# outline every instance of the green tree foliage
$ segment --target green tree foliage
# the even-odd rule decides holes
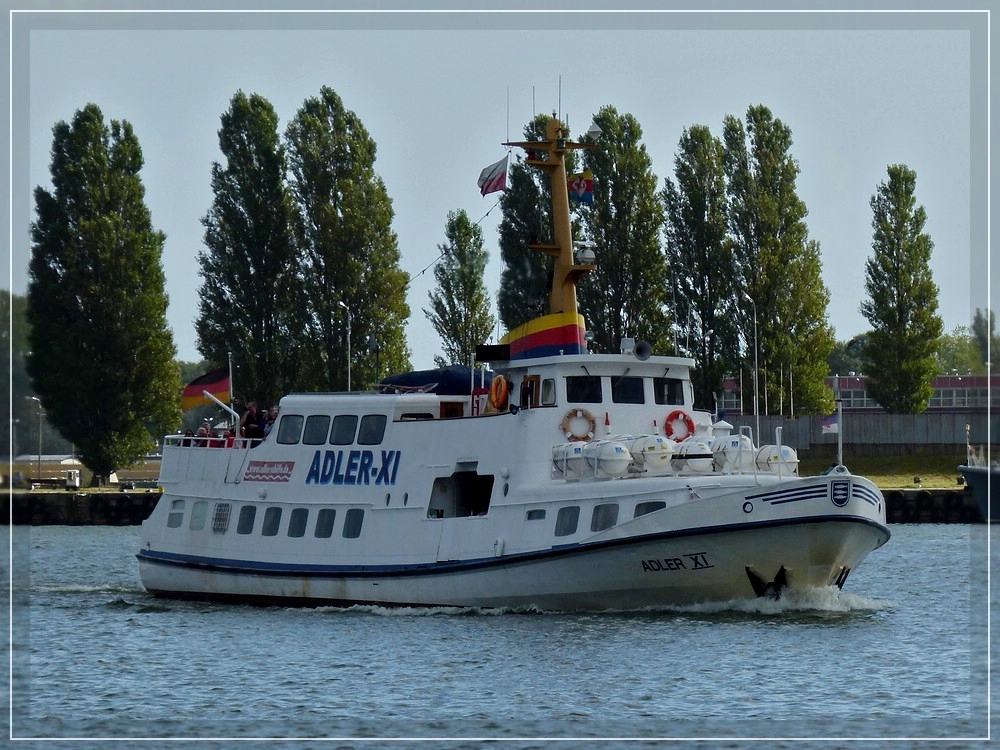
[[[744,393],[744,404],[753,401],[754,324],[756,314],[761,410],[769,413],[790,412],[827,413],[833,406],[832,395],[823,381],[828,369],[826,359],[834,345],[834,337],[825,315],[830,296],[822,281],[819,243],[807,240],[806,207],[794,191],[799,168],[789,152],[792,144],[791,130],[762,105],[748,108],[745,127],[740,119],[727,115],[724,125],[725,167],[728,183],[730,237],[733,242],[740,292],[738,300],[742,336],[746,344],[749,394]]]
[[[112,120],[109,128],[98,106],[90,104],[75,113],[72,123],[58,122],[53,129],[51,173],[53,191],[38,186],[34,191],[36,219],[31,227],[32,249],[29,271],[28,306],[30,355],[27,369],[52,425],[76,445],[83,462],[99,478],[142,457],[151,449],[151,430],[160,435],[178,424],[180,383],[171,333],[166,323],[167,299],[161,262],[164,234],[153,229],[139,174],[143,161],[140,145],[129,122]]]
[[[594,335],[597,351],[618,352],[623,336],[647,340],[655,352],[665,353],[673,347],[665,309],[669,290],[666,261],[660,245],[660,232],[664,221],[663,206],[657,190],[657,178],[651,168],[651,161],[643,144],[641,127],[631,114],[619,114],[612,106],[604,106],[593,119],[601,131],[598,148],[584,151],[583,163],[593,174],[593,204],[580,208],[580,219],[586,237],[596,243],[597,270],[584,276],[579,283],[579,307]]]
[[[925,208],[915,205],[916,173],[902,164],[888,166],[888,181],[880,183],[870,202],[873,213],[873,253],[866,263],[865,284],[866,298],[859,309],[872,326],[865,352],[871,360],[869,387],[871,394],[883,408],[892,413],[918,413],[925,410],[933,393],[931,382],[936,370],[935,355],[944,326],[938,314],[938,289],[932,278],[930,264],[933,242],[923,230],[926,220]]]
[[[503,214],[498,231],[498,240],[503,267],[498,298],[498,316],[505,329],[511,330],[547,312],[549,296],[549,277],[552,267],[552,259],[544,253],[529,249],[530,243],[551,244],[554,236],[551,212],[551,190],[548,175],[537,168],[524,164],[523,154],[517,153],[509,167],[508,186],[499,200]],[[524,128],[523,135],[525,141],[545,139],[549,115],[538,115]],[[571,151],[565,155],[567,174],[575,170],[576,154]],[[538,158],[548,156],[542,152]]]
[[[1000,356],[1000,339],[995,332],[995,315],[992,310],[988,310],[988,315],[977,307],[972,323],[971,330],[977,349],[979,362],[974,372],[983,372],[987,362],[992,362],[991,357]]]
[[[470,220],[465,211],[451,211],[448,216],[445,233],[448,241],[439,247],[442,256],[434,270],[437,288],[429,293],[431,308],[423,311],[442,339],[444,356],[434,356],[435,366],[442,367],[454,364],[472,364],[476,345],[483,343],[488,339],[495,325],[495,320],[490,311],[489,297],[484,282],[484,275],[489,256],[485,250],[481,227]]]
[[[828,374],[844,376],[854,372],[856,375],[867,374],[871,363],[865,356],[864,349],[868,334],[860,334],[845,342],[837,341],[827,358],[828,368]]]
[[[726,239],[726,201],[722,143],[705,126],[695,125],[683,132],[674,161],[676,182],[667,177],[663,192],[666,238],[665,248],[670,280],[670,303],[675,319],[675,330],[679,335],[675,347],[696,360],[696,369],[693,375],[697,407],[712,410],[715,405],[711,394],[721,393],[724,373],[738,364],[738,332],[735,313],[736,281],[732,248]]]
[[[218,137],[224,163],[213,162],[211,173],[213,204],[203,219],[205,248],[199,255],[203,282],[199,292],[199,315],[196,321],[199,350],[213,368],[225,365],[232,353],[234,401],[273,403],[294,384],[300,343],[295,337],[302,329],[300,282],[297,273],[296,251],[291,234],[291,196],[285,180],[286,164],[285,151],[279,139],[278,118],[270,102],[258,95],[236,92],[228,109],[222,116]]]
[[[352,388],[377,381],[376,360],[361,344],[374,337],[380,349],[381,365],[391,372],[409,369],[409,350],[406,345],[404,327],[410,311],[404,298],[409,276],[399,268],[400,255],[395,234],[391,228],[393,209],[383,181],[375,172],[376,146],[356,114],[346,108],[338,94],[323,86],[318,97],[308,98],[285,131],[295,210],[295,237],[302,257],[303,295],[300,303],[309,314],[304,327],[308,339],[298,386],[329,390],[347,385],[347,358],[351,361]],[[347,324],[351,325],[351,352],[347,352]],[[348,306],[349,315],[338,303]]]
[[[939,375],[960,375],[983,374],[986,369],[984,361],[981,356],[977,340],[972,334],[969,327],[963,326],[957,326],[952,333],[945,333],[940,337],[938,349],[935,355],[935,373]]]

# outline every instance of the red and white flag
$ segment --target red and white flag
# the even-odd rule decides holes
[[[507,173],[508,157],[507,155],[503,159],[483,169],[480,174],[477,184],[480,187],[482,196],[498,191],[505,190]]]

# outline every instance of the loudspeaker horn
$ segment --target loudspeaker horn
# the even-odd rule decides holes
[[[638,340],[633,351],[634,355],[638,360],[643,361],[647,360],[651,356],[652,352],[651,346],[646,340]]]

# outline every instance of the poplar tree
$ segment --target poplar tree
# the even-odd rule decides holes
[[[580,311],[593,331],[597,351],[618,352],[623,336],[647,340],[655,353],[665,353],[673,347],[665,308],[669,304],[667,264],[659,241],[665,214],[650,158],[643,143],[641,126],[631,114],[619,114],[614,107],[605,106],[594,116],[594,122],[601,130],[597,148],[584,150],[583,165],[591,170],[593,178],[593,204],[580,206],[579,215],[584,237],[595,243],[596,270],[581,278],[578,295]]]
[[[231,353],[234,370],[233,387],[236,399],[244,403],[257,399],[265,408],[294,386],[300,342],[295,337],[302,327],[300,283],[296,251],[291,234],[291,196],[285,180],[286,156],[278,134],[278,119],[271,103],[259,95],[235,93],[226,112],[222,114],[218,138],[224,161],[212,163],[211,177],[213,204],[203,219],[205,250],[199,253],[200,273],[203,281],[199,291],[199,315],[195,323],[199,350],[207,361],[223,366]]]
[[[726,201],[722,143],[712,136],[707,126],[695,125],[683,132],[674,161],[676,182],[667,177],[663,191],[666,219],[665,252],[669,268],[670,296],[669,303],[676,321],[674,349],[697,360],[693,377],[697,407],[712,410],[716,407],[712,396],[722,391],[724,373],[738,362],[738,334],[735,311],[737,282],[732,270],[735,264],[731,245],[726,240]]]
[[[303,324],[309,344],[303,349],[299,387],[330,390],[347,386],[349,360],[352,387],[375,384],[378,366],[393,373],[411,368],[404,327],[410,311],[404,297],[410,277],[399,268],[400,254],[395,233],[391,229],[394,210],[383,181],[375,172],[376,145],[360,120],[331,88],[323,87],[317,97],[308,98],[285,130],[294,206],[295,238],[302,260],[302,305],[309,315]],[[381,361],[370,355],[364,342],[377,341]]]
[[[735,116],[725,117],[723,136],[727,182],[729,233],[735,255],[738,286],[736,302],[749,375],[745,380],[744,404],[753,403],[755,377],[759,379],[759,408],[762,413],[802,412],[807,413],[828,413],[833,407],[833,396],[823,381],[827,373],[827,358],[836,343],[826,315],[830,294],[823,283],[819,243],[809,240],[806,222],[807,209],[794,190],[799,167],[789,152],[792,144],[791,129],[762,105],[748,107],[745,124]]]
[[[976,371],[980,372],[985,365],[991,362],[991,357],[1000,356],[1000,340],[995,331],[995,314],[993,310],[984,311],[977,307],[971,326],[971,334],[975,342],[979,358],[979,366]]]
[[[435,355],[434,360],[437,368],[455,364],[472,364],[475,347],[488,339],[496,322],[491,314],[488,294],[484,282],[484,275],[489,256],[485,250],[481,227],[471,221],[465,211],[451,211],[448,216],[445,233],[447,242],[439,246],[441,257],[434,269],[437,288],[429,293],[430,309],[424,312],[442,339],[444,356]]]
[[[896,164],[887,167],[888,179],[879,184],[870,202],[873,213],[873,253],[865,264],[865,291],[867,296],[859,309],[873,327],[864,350],[872,362],[869,373],[869,391],[882,407],[890,413],[919,413],[926,409],[933,394],[932,380],[936,369],[935,357],[943,330],[943,323],[938,313],[938,289],[929,266],[934,243],[924,231],[926,210],[915,203],[916,173],[904,165]]]
[[[165,235],[153,228],[139,173],[144,162],[138,140],[129,122],[112,120],[108,126],[99,107],[90,103],[75,114],[71,123],[60,122],[54,125],[51,168],[52,191],[40,186],[34,190],[36,220],[31,224],[32,252],[29,269],[28,308],[30,356],[26,362],[32,383],[51,425],[75,445],[83,463],[94,472],[95,482],[149,454],[155,436],[173,429],[179,422],[180,382],[172,336],[166,322],[167,298],[161,260]]]

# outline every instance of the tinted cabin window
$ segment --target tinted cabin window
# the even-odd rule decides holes
[[[684,405],[683,381],[679,379],[658,377],[660,378],[654,378],[654,399],[657,404],[666,405]]]
[[[182,524],[185,506],[185,501],[182,499],[176,499],[171,502],[171,506],[167,524],[169,528],[179,528]]]
[[[251,534],[253,531],[256,512],[256,506],[250,505],[245,505],[241,508],[238,519],[237,533],[242,535]]]
[[[357,415],[337,415],[333,421],[333,426],[330,437],[330,443],[336,445],[348,445],[353,444],[357,430],[358,420]]]
[[[318,538],[331,538],[334,526],[336,513],[335,509],[327,508],[323,508],[318,511],[318,513],[314,536]]]
[[[266,508],[262,525],[262,536],[274,536],[277,534],[281,518],[281,508],[273,506]]]
[[[344,538],[356,538],[360,536],[364,515],[364,509],[353,508],[346,511],[343,531],[342,534]]]
[[[612,399],[614,403],[640,404],[644,403],[643,379],[639,377],[611,377]]]
[[[303,433],[302,442],[308,445],[321,445],[325,444],[328,436],[330,425],[330,417],[327,415],[311,415],[306,419],[305,428]]]
[[[645,501],[637,504],[635,508],[634,517],[638,518],[639,517],[662,509],[666,507],[665,501]]]
[[[580,509],[578,506],[563,507],[558,512],[556,521],[555,532],[555,536],[565,536],[570,535],[576,532],[578,524]]]
[[[618,504],[598,504],[593,511],[591,525],[591,531],[597,532],[614,526],[617,522],[619,508]]]
[[[293,508],[290,515],[287,533],[288,537],[303,537],[305,533],[308,517],[308,508]]]
[[[387,419],[385,415],[367,415],[362,418],[357,442],[361,445],[376,445],[381,443],[384,434],[385,424]]]
[[[303,425],[303,416],[299,415],[282,415],[279,420],[278,429],[277,442],[283,444],[294,444],[298,443],[301,433]]]
[[[603,400],[601,384],[601,378],[597,376],[572,376],[566,378],[567,402],[594,403],[601,403]]]

